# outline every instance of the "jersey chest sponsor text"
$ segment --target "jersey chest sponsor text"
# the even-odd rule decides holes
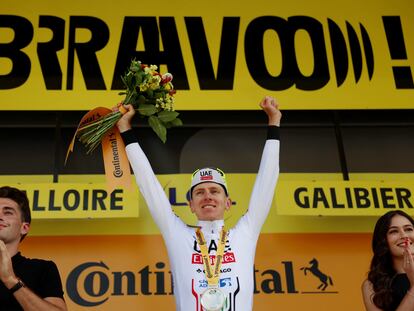
[[[222,264],[224,264],[236,262],[235,256],[233,252],[228,252],[223,255],[223,259]],[[203,264],[202,255],[197,253],[193,253],[191,263],[194,264]],[[214,265],[216,261],[216,255],[209,255],[210,261],[210,265]]]

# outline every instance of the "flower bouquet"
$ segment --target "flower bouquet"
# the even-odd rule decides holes
[[[174,95],[176,92],[171,82],[174,77],[169,73],[162,75],[158,72],[156,65],[146,65],[136,60],[132,60],[129,69],[121,78],[126,88],[127,89],[118,95],[125,95],[125,99],[118,105],[119,111],[114,111],[80,127],[79,128],[76,135],[81,142],[85,145],[88,154],[97,148],[106,134],[117,122],[125,111],[121,105],[131,104],[141,117],[148,118],[148,122],[150,126],[165,144],[166,140],[167,128],[182,125],[182,121],[178,118],[179,113],[174,110]]]

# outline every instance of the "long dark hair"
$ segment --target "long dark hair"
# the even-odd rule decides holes
[[[393,302],[392,290],[391,286],[393,280],[396,275],[396,272],[393,266],[392,256],[390,252],[387,240],[387,233],[391,223],[391,219],[396,215],[400,215],[406,218],[414,225],[414,219],[404,212],[399,210],[395,210],[386,213],[378,219],[373,233],[372,242],[373,257],[371,263],[368,275],[368,280],[372,283],[374,292],[373,303],[379,308],[383,310],[389,310]]]

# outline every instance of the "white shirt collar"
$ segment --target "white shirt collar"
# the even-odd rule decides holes
[[[221,220],[207,221],[198,220],[197,226],[201,227],[203,232],[211,234],[218,233],[222,230],[222,228],[224,225],[224,221],[222,218]]]

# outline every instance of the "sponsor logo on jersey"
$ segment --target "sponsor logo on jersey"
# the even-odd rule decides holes
[[[222,264],[224,264],[236,262],[234,253],[232,252],[228,252],[223,255],[223,259]],[[202,255],[197,253],[193,253],[192,256],[192,264],[203,264]],[[211,265],[214,265],[216,260],[216,255],[209,255]]]

